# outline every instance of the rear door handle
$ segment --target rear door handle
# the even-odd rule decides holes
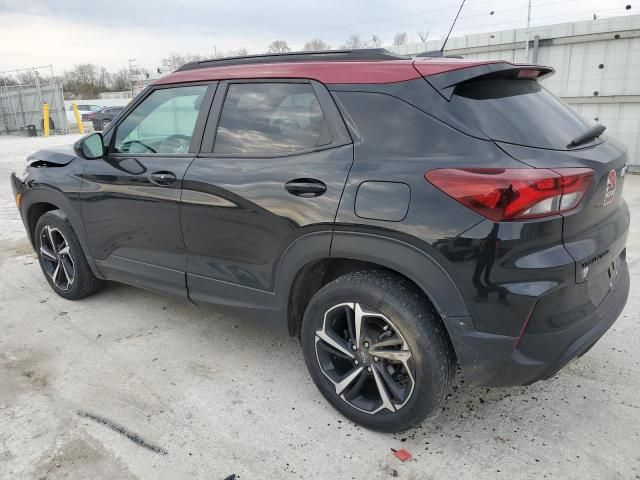
[[[326,185],[321,180],[305,178],[301,178],[292,180],[286,183],[284,187],[290,194],[306,198],[312,198],[317,197],[325,193],[327,189]]]
[[[148,178],[153,183],[160,186],[167,186],[172,184],[176,181],[176,177],[174,173],[167,171],[161,171],[155,172],[150,174]]]

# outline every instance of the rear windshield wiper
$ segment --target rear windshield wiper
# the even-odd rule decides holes
[[[577,146],[585,143],[595,138],[600,136],[606,129],[606,127],[600,124],[597,124],[592,127],[572,140],[567,147],[569,148]]]

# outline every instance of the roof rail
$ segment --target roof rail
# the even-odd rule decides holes
[[[410,56],[397,55],[383,48],[375,48],[371,49],[337,50],[330,50],[314,52],[309,52],[305,51],[274,54],[264,54],[203,60],[188,63],[180,67],[175,71],[183,71],[209,67],[250,64],[269,63],[298,62],[323,61],[371,61],[394,60],[409,60]]]

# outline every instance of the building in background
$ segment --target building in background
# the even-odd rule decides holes
[[[525,28],[449,38],[445,52],[448,55],[461,55],[469,59],[500,59],[516,62],[529,62],[552,66],[557,70],[555,74],[542,82],[548,89],[568,103],[585,117],[608,127],[606,133],[625,143],[629,149],[629,159],[633,170],[640,171],[640,15],[634,15],[535,27],[530,28],[528,61],[525,52],[527,33]],[[390,49],[398,53],[414,55],[421,52],[440,49],[442,40],[435,40],[422,43],[415,43]]]

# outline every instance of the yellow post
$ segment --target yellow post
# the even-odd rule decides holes
[[[84,135],[84,127],[82,122],[82,118],[80,112],[78,111],[77,104],[72,102],[72,106],[74,114],[78,127],[80,133]]]
[[[46,102],[43,105],[43,133],[45,137],[48,137],[50,133],[49,129],[50,125],[50,117],[49,106]]]

